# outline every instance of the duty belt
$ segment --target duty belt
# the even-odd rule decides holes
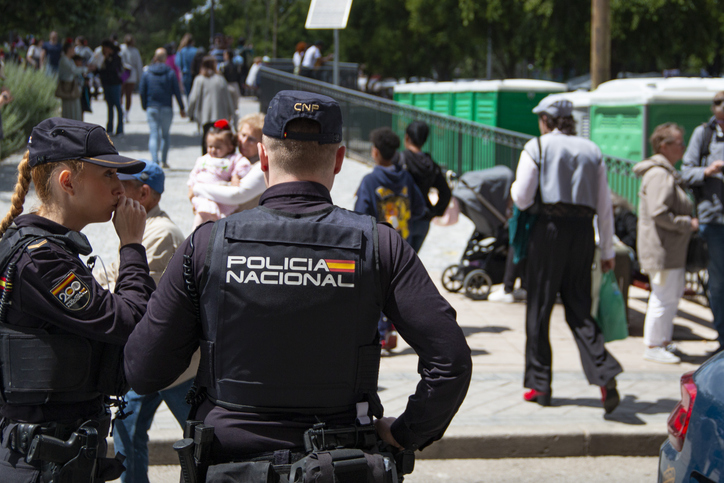
[[[355,481],[359,478],[365,480],[371,475],[375,481],[395,483],[402,481],[403,475],[411,473],[414,468],[414,453],[410,451],[398,451],[379,441],[373,424],[327,429],[323,423],[319,423],[304,433],[305,453],[282,450],[262,454],[248,455],[241,459],[226,463],[218,463],[210,466],[210,448],[213,437],[213,427],[207,426],[200,421],[187,421],[183,439],[174,444],[174,449],[178,452],[184,483],[194,483],[206,481],[208,471],[210,480],[221,475],[232,476],[240,481],[266,481],[272,474],[276,475],[274,481],[300,483],[308,481],[306,475],[319,473],[323,475],[319,481],[337,481],[333,475],[346,475]],[[240,475],[254,475],[258,479],[248,480]]]

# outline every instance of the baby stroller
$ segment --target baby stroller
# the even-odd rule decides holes
[[[514,179],[514,172],[506,166],[496,166],[488,169],[466,173],[459,178],[459,183],[453,190],[453,195],[459,203],[461,212],[474,222],[476,228],[469,241],[460,263],[448,266],[442,273],[442,286],[450,292],[457,292],[463,289],[466,296],[474,300],[486,300],[492,285],[502,283],[505,271],[508,243],[507,218],[502,214],[506,212],[510,196],[510,188]]]

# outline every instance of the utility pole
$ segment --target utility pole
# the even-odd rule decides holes
[[[210,43],[211,47],[209,48],[213,49],[214,47],[214,39],[215,31],[214,20],[215,22],[214,13],[215,8],[214,4],[214,0],[210,0]]]
[[[487,45],[486,66],[486,80],[492,80],[492,27],[490,24],[488,27]]]
[[[603,82],[609,80],[611,59],[610,52],[611,48],[610,21],[610,0],[592,0],[591,37],[591,63],[590,67],[591,77],[591,90],[595,89]]]
[[[272,4],[273,6],[273,29],[272,52],[272,58],[277,59],[277,45],[278,23],[278,0],[273,0]]]

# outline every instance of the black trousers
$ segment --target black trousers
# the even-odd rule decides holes
[[[527,291],[525,275],[525,259],[519,260],[519,263],[515,264],[514,261],[514,252],[513,248],[509,246],[506,260],[506,264],[503,282],[504,293],[513,293],[515,282],[517,278],[521,278],[521,288],[526,289]]]
[[[526,280],[527,284],[526,357],[524,387],[550,393],[552,377],[552,354],[549,337],[550,317],[559,292],[565,309],[565,318],[573,334],[578,347],[584,372],[590,384],[602,386],[623,371],[619,363],[604,347],[604,337],[591,315],[591,270],[595,247],[594,231],[591,217],[565,218],[541,215],[532,231],[528,249],[527,270]]]

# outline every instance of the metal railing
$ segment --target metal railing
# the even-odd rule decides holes
[[[290,74],[263,66],[259,72],[261,90],[260,97],[261,112],[266,112],[269,102],[277,92],[287,89],[310,91],[329,96],[339,102],[343,112],[344,128],[344,142],[348,150],[358,157],[370,159],[369,133],[377,127],[390,126],[402,139],[406,125],[415,120],[425,121],[430,127],[430,135],[424,147],[439,164],[460,174],[470,171],[484,169],[499,165],[506,165],[515,171],[522,148],[532,136],[453,117],[396,102],[364,93]],[[638,204],[638,193],[639,181],[632,172],[633,161],[604,155],[608,171],[609,184],[613,191],[627,199],[635,208]]]

